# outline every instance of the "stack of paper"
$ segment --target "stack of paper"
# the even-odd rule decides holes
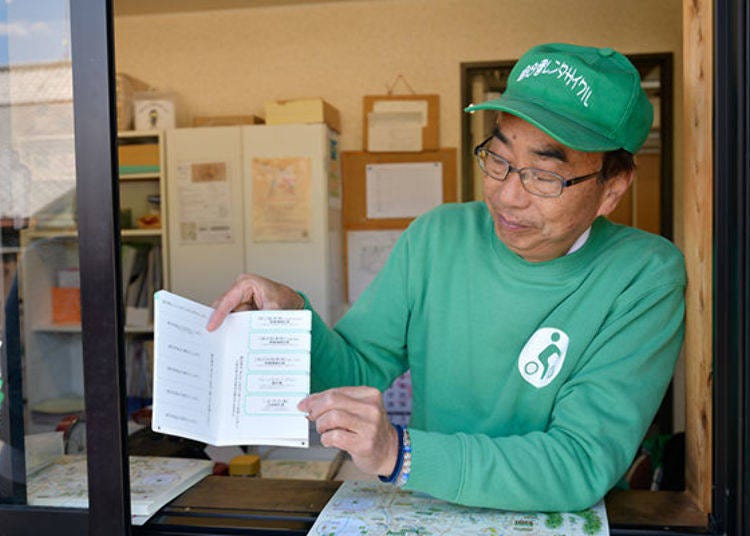
[[[346,456],[344,452],[338,449],[323,447],[322,444],[303,449],[284,447],[258,447],[258,452],[261,457],[261,474],[263,478],[294,479],[325,480],[334,479]]]
[[[213,468],[213,462],[209,460],[178,458],[130,456],[131,515],[133,524],[139,525],[143,523],[167,503],[211,473]],[[86,456],[63,456],[53,464],[31,476],[27,484],[28,505],[82,508],[88,508],[88,496]]]

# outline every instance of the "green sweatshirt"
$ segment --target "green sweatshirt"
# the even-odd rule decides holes
[[[685,266],[678,249],[666,239],[598,218],[585,245],[572,254],[542,263],[529,263],[506,248],[494,232],[492,219],[483,202],[443,205],[416,220],[401,237],[380,273],[332,331],[316,314],[313,321],[312,391],[346,385],[371,385],[383,390],[404,370],[411,368],[413,407],[409,429],[412,443],[412,471],[406,487],[460,504],[514,510],[568,511],[588,507],[603,497],[627,470],[667,388],[683,337]]]

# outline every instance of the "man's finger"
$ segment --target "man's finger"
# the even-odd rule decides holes
[[[339,408],[344,408],[354,413],[374,417],[379,411],[380,407],[379,398],[380,392],[373,388],[337,388],[313,394],[302,400],[297,406],[300,411],[307,413],[309,419],[315,420],[327,411]],[[373,404],[374,400],[378,400],[378,404]]]
[[[320,436],[321,444],[326,447],[333,447],[350,452],[355,449],[358,436],[353,432],[343,429],[338,428],[327,431]]]
[[[216,302],[216,306],[210,318],[206,327],[208,331],[212,331],[219,327],[228,314],[230,313],[240,305],[248,300],[252,296],[252,292],[247,293],[251,296],[246,299],[245,295],[246,293],[240,286],[233,286]]]
[[[337,408],[323,413],[319,418],[315,420],[317,432],[322,434],[330,430],[338,428],[347,430],[357,435],[372,433],[376,432],[376,422],[363,418],[362,414],[346,409]]]
[[[374,387],[366,386],[346,386],[333,389],[332,390],[349,397],[359,399],[365,399],[380,395],[380,391]]]
[[[305,412],[309,411],[310,406],[326,399],[332,399],[337,396],[342,395],[346,397],[360,400],[380,396],[380,391],[375,388],[366,386],[349,386],[330,389],[316,393],[311,394],[300,402],[298,409]]]
[[[335,394],[330,397],[314,401],[308,406],[308,419],[316,421],[328,412],[335,411],[345,411],[354,415],[360,419],[374,421],[378,419],[380,414],[380,407],[377,405],[337,394]]]

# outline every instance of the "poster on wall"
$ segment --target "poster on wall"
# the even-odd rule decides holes
[[[389,218],[414,218],[441,204],[443,200],[443,171],[441,162],[417,162],[407,163],[370,164],[366,166],[366,179],[367,219]]]
[[[361,231],[346,231],[347,249],[348,300],[350,304],[354,303],[384,265],[394,245],[404,230],[363,230]]]
[[[231,243],[233,239],[233,231],[230,217],[231,211],[231,200],[229,178],[229,165],[225,162],[178,162],[176,175],[178,191],[177,208],[179,227],[179,239],[181,244],[214,243]]]
[[[254,242],[306,242],[310,241],[311,215],[311,159],[307,157],[288,157],[284,158],[252,158],[252,229]]]

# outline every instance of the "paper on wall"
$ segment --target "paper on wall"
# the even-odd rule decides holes
[[[252,236],[254,242],[306,242],[310,241],[311,219],[311,159],[307,157],[289,157],[285,158],[252,158]]]
[[[367,150],[373,152],[397,152],[401,151],[416,152],[423,151],[423,121],[426,116],[419,112],[409,111],[384,111],[382,112],[368,112],[368,129]]]
[[[229,181],[229,164],[225,162],[178,162],[176,176],[178,192],[177,201],[177,217],[179,224],[179,241],[183,244],[212,243],[231,243],[233,239],[233,231],[231,223],[231,199]]]
[[[380,231],[347,231],[348,299],[349,303],[354,303],[384,265],[394,245],[402,233],[402,230],[384,230]]]
[[[415,113],[419,115],[419,126],[423,128],[427,126],[428,122],[428,100],[380,100],[373,103],[373,112],[380,113]]]
[[[366,182],[367,218],[407,218],[416,217],[429,210],[441,204],[443,200],[443,171],[441,162],[421,162],[413,163],[370,164],[366,166]]]

